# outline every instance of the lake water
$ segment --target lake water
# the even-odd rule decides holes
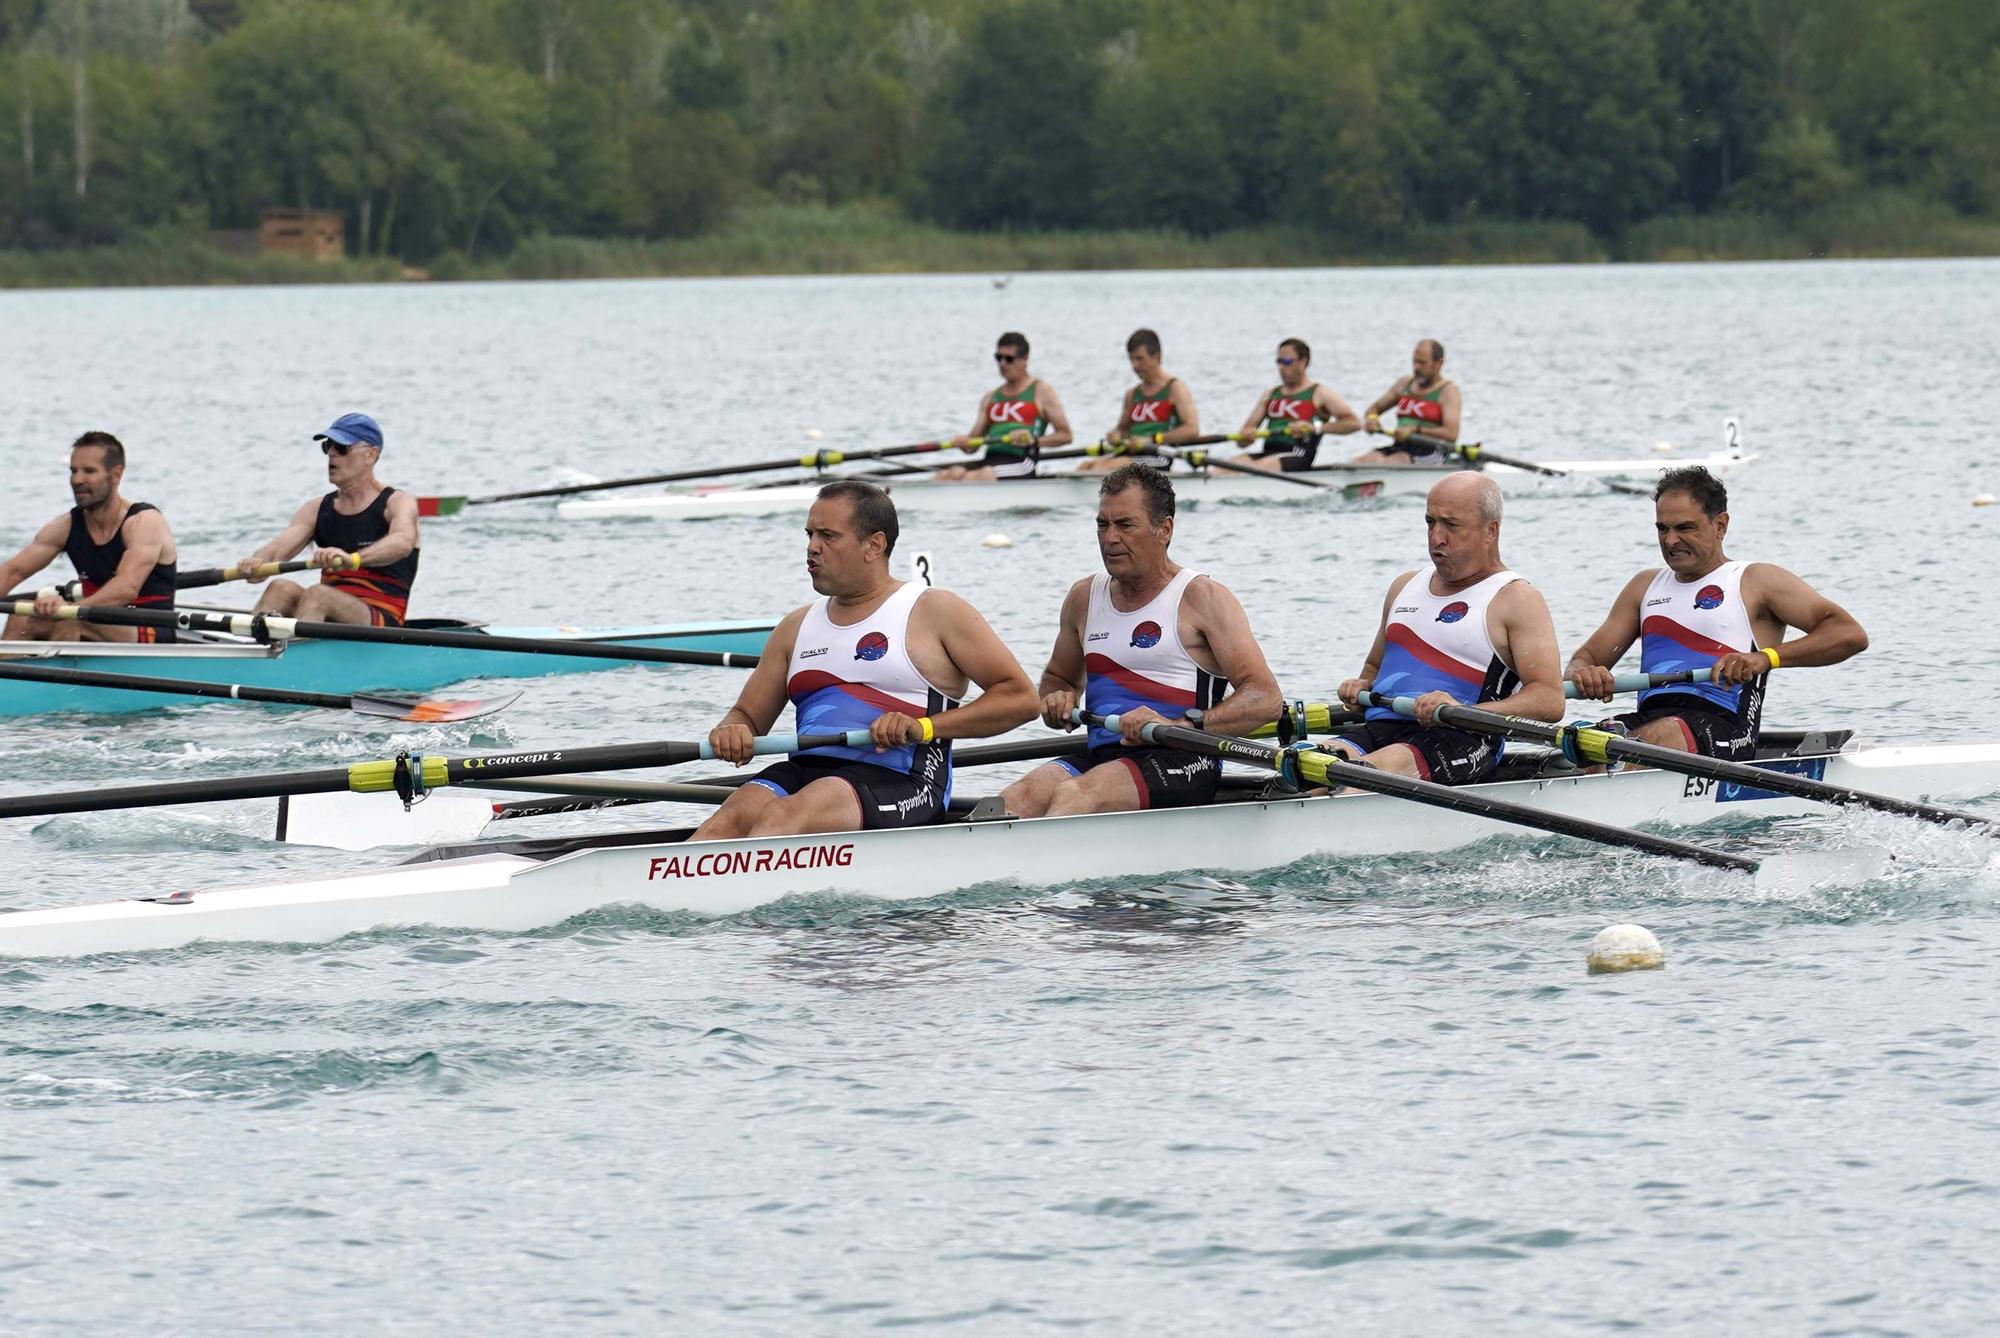
[[[999,889],[895,907],[806,896],[721,922],[618,909],[524,936],[403,930],[310,947],[242,946],[0,967],[0,1310],[7,1333],[333,1331],[844,1332],[915,1325],[962,1332],[1567,1331],[1975,1332],[1991,1325],[2000,1229],[2000,864],[1985,839],[1844,814],[1702,836],[1763,849],[1877,839],[1906,855],[1893,878],[1782,898],[1638,857],[1507,836],[1446,857],[1296,864],[1242,881]],[[2000,409],[1987,343],[2000,324],[2000,263],[1921,263],[1044,275],[494,285],[0,293],[0,544],[66,508],[66,443],[88,427],[116,431],[132,452],[126,491],[167,511],[189,567],[233,561],[325,486],[312,434],[351,408],[383,421],[385,481],[425,492],[480,492],[782,454],[923,440],[969,426],[999,330],[1023,329],[1082,435],[1111,426],[1132,327],[1155,326],[1213,430],[1234,428],[1269,382],[1279,337],[1311,340],[1317,376],[1364,404],[1403,370],[1416,337],[1441,337],[1466,398],[1466,437],[1541,458],[1708,453],[1731,415],[1760,459],[1732,485],[1732,552],[1793,567],[1859,616],[1874,646],[1847,667],[1782,674],[1766,719],[1849,725],[1882,742],[1988,736],[2000,658],[2000,509],[1968,505],[2000,484],[1984,435]],[[283,770],[392,754],[700,736],[735,696],[731,671],[628,669],[540,681],[504,716],[421,731],[213,704],[146,716],[9,721],[0,743],[6,792]],[[479,508],[428,527],[416,611],[519,623],[774,616],[809,598],[797,520],[566,524],[535,508]],[[1239,592],[1288,694],[1322,699],[1362,662],[1387,580],[1423,558],[1419,503],[1199,507],[1183,516],[1174,551]],[[0,832],[0,904],[31,906],[383,863],[273,844],[263,808],[207,807],[10,822]],[[1062,589],[1096,562],[1087,514],[909,519],[902,539],[983,610],[1031,671],[1046,657]],[[1565,486],[1511,498],[1502,551],[1547,593],[1567,652],[1654,551],[1646,502]],[[1670,955],[1661,973],[1586,978],[1589,936],[1621,918],[1652,926]],[[677,820],[665,808],[514,823],[509,835]]]

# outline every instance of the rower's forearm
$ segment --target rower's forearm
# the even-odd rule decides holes
[[[407,557],[417,547],[414,543],[392,537],[387,537],[356,551],[357,565],[363,568],[379,568]]]
[[[984,692],[970,703],[930,716],[935,737],[941,739],[986,738],[1005,733],[1036,718],[1040,713],[1039,698],[1030,692],[1024,680],[1015,688],[1000,688]]]
[[[1039,440],[1039,448],[1045,450],[1051,450],[1070,445],[1074,440],[1074,433],[1068,428],[1048,432]]]
[[[1567,702],[1561,685],[1544,683],[1523,687],[1506,698],[1476,704],[1477,709],[1503,715],[1512,715],[1549,722],[1560,722]]]
[[[1201,435],[1198,424],[1183,424],[1156,438],[1157,443],[1168,445],[1181,445],[1189,443]]]
[[[1836,625],[1823,626],[1792,642],[1780,642],[1776,648],[1782,667],[1820,667],[1841,663],[1866,649],[1869,643],[1866,633],[1857,622],[1846,620]]]
[[[1082,695],[1084,685],[1071,682],[1054,671],[1045,669],[1039,680],[1037,690],[1038,700],[1059,692],[1070,692]]]
[[[1280,711],[1280,694],[1275,690],[1254,686],[1246,686],[1233,691],[1225,700],[1203,713],[1201,728],[1207,732],[1218,734],[1247,735],[1256,729],[1277,719]]]

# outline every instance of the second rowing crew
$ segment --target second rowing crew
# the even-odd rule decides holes
[[[742,784],[694,834],[695,840],[905,827],[938,821],[950,803],[953,740],[998,736],[1039,715],[1051,728],[1073,729],[1077,710],[1117,718],[1119,728],[1091,727],[1087,754],[1049,762],[1004,789],[1006,811],[1024,817],[1190,806],[1214,799],[1221,780],[1218,760],[1144,742],[1147,724],[1183,721],[1217,734],[1246,735],[1278,718],[1284,700],[1240,601],[1215,577],[1172,560],[1176,494],[1166,472],[1134,463],[1105,475],[1094,520],[1103,570],[1078,579],[1063,598],[1053,650],[1037,688],[975,608],[960,596],[890,576],[899,518],[886,492],[848,479],[821,488],[807,518],[807,569],[820,598],[783,618],[735,704],[708,736],[716,755],[742,766],[790,702],[800,736],[867,730],[870,745],[804,748]],[[1544,597],[1500,558],[1503,501],[1498,485],[1479,473],[1452,474],[1430,489],[1425,514],[1429,563],[1390,582],[1372,647],[1359,673],[1338,688],[1350,708],[1370,697],[1415,699],[1414,719],[1371,704],[1363,721],[1322,746],[1346,760],[1453,786],[1489,779],[1500,758],[1495,737],[1439,723],[1437,709],[1451,702],[1552,723],[1562,716],[1566,675],[1584,697],[1610,698],[1613,667],[1636,640],[1645,674],[1707,671],[1706,681],[1651,688],[1615,723],[1640,742],[1737,761],[1754,756],[1769,671],[1840,663],[1866,648],[1867,635],[1851,615],[1785,568],[1731,558],[1724,549],[1730,521],[1725,486],[1700,466],[1666,472],[1653,492],[1662,566],[1634,574],[1599,627],[1564,665]]]
[[[245,580],[264,581],[257,568],[312,550],[308,563],[321,570],[321,581],[311,587],[276,579],[263,594],[254,611],[315,621],[394,627],[404,624],[419,563],[421,542],[416,497],[379,482],[373,470],[385,443],[375,418],[349,412],[313,438],[324,453],[330,492],[304,502],[281,533],[237,565]],[[80,578],[77,606],[172,610],[178,586],[178,554],[172,530],[157,507],[120,494],[127,459],[124,445],[109,432],[89,431],[77,438],[70,451],[70,483],[75,506],[46,523],[24,548],[0,565],[0,593],[10,590],[66,553]],[[52,588],[37,595],[33,614],[8,616],[0,640],[172,641],[172,629],[156,630],[57,618],[65,598]]]

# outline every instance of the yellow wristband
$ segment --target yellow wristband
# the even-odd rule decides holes
[[[1768,659],[1772,669],[1780,667],[1780,657],[1776,647],[1762,647],[1762,652]]]
[[[935,739],[934,724],[929,716],[919,718],[916,722],[920,732],[922,742],[929,743]]]

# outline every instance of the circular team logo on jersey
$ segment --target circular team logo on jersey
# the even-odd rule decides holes
[[[1697,593],[1694,602],[1696,607],[1706,610],[1712,610],[1721,606],[1725,598],[1723,590],[1719,586],[1711,584],[1704,587]]]
[[[1162,630],[1159,624],[1149,620],[1137,625],[1133,630],[1130,645],[1137,648],[1151,648],[1159,644],[1162,638]]]
[[[1447,623],[1454,623],[1466,616],[1469,611],[1469,605],[1463,601],[1455,601],[1442,608],[1437,616],[1436,621]]]
[[[879,660],[888,653],[890,643],[888,637],[882,633],[878,631],[868,633],[861,637],[856,644],[854,659],[872,662]]]

